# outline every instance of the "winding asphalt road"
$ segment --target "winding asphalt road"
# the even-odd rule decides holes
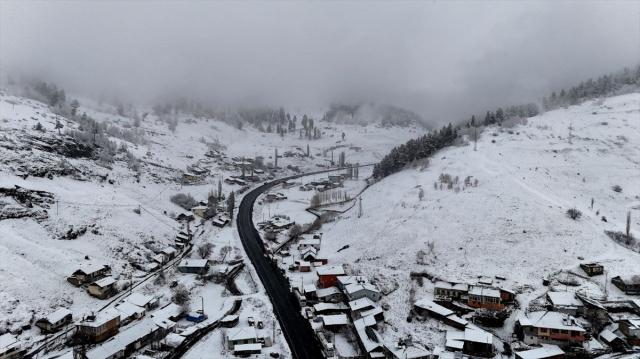
[[[237,227],[243,246],[259,277],[270,299],[275,313],[294,358],[301,359],[315,359],[323,357],[316,336],[307,320],[301,314],[299,304],[290,289],[288,280],[276,265],[267,256],[260,236],[253,223],[253,210],[254,204],[259,195],[284,181],[310,175],[343,170],[343,168],[339,168],[302,174],[268,182],[246,194],[241,201],[237,217]]]

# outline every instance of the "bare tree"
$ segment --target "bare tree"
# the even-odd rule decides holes
[[[209,257],[210,256],[214,246],[213,245],[213,244],[208,242],[201,245],[197,248],[198,255],[202,258],[205,259]]]
[[[629,241],[631,239],[631,235],[630,231],[631,227],[631,213],[632,212],[628,211],[626,219],[626,236]]]

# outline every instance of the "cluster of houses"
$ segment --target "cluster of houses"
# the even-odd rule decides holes
[[[159,302],[155,296],[137,294],[133,294],[124,301],[114,307],[96,315],[86,316],[76,323],[74,338],[81,343],[98,345],[80,355],[73,353],[77,357],[91,359],[115,359],[129,356],[144,346],[151,344],[159,347],[167,345],[160,341],[175,331],[177,320],[184,316],[183,308],[173,303],[153,312],[147,317],[146,312],[157,307]],[[134,319],[138,321],[134,324],[127,327]],[[75,350],[82,347],[76,345]]]
[[[431,353],[423,348],[411,346],[385,345],[378,331],[384,326],[384,310],[379,302],[383,296],[380,290],[364,276],[349,275],[342,265],[329,265],[327,260],[318,256],[321,244],[321,236],[316,234],[302,236],[296,246],[301,258],[295,261],[294,267],[301,272],[310,272],[314,270],[317,278],[314,282],[294,288],[294,293],[303,309],[303,314],[310,322],[318,338],[325,357],[353,357],[353,349],[347,338],[353,337],[357,339],[358,348],[354,351],[361,354],[356,357],[371,358],[383,358],[390,357],[404,358],[408,349],[412,354],[411,358],[429,358]]]
[[[276,232],[280,232],[289,229],[296,223],[288,217],[279,215],[276,215],[266,221],[261,222],[257,224],[258,228],[265,231]]]
[[[239,322],[239,317],[236,315],[229,315],[221,320],[221,325],[225,327],[234,327],[227,330],[224,334],[224,340],[227,349],[235,355],[244,357],[255,354],[260,354],[263,348],[272,346],[273,342],[271,337],[267,335],[261,329],[265,328],[261,321],[257,321],[252,317],[247,318],[247,324],[240,327],[235,327]]]
[[[349,175],[345,173],[346,174],[330,174],[327,179],[311,181],[303,185],[298,188],[302,191],[310,191],[314,190],[320,192],[322,192],[344,186],[344,181],[349,178]]]
[[[506,288],[501,288],[493,286],[491,281],[479,281],[478,284],[472,285],[461,283],[441,281],[437,281],[434,286],[434,297],[435,301],[446,306],[453,306],[457,303],[461,303],[473,309],[484,309],[494,311],[500,311],[504,310],[515,301],[515,292]]]
[[[117,281],[110,275],[111,271],[110,267],[106,265],[92,263],[82,265],[67,278],[68,282],[78,287],[82,286],[86,288],[87,292],[91,295],[100,299],[106,299],[111,297],[118,293]]]
[[[517,359],[536,359],[565,358],[568,353],[572,355],[594,356],[610,352],[628,352],[640,346],[640,299],[620,300],[605,300],[593,298],[581,293],[572,291],[548,291],[544,297],[545,304],[537,303],[515,319],[513,331],[513,340],[509,345]],[[470,285],[463,283],[437,281],[434,286],[434,299],[421,299],[414,303],[413,312],[420,318],[431,317],[451,327],[446,334],[445,352],[441,357],[454,358],[458,355],[467,355],[473,357],[493,357],[497,350],[494,343],[499,343],[491,333],[478,327],[476,313],[470,314],[474,311],[496,312],[505,311],[515,299],[515,292],[491,286],[486,282]],[[600,264],[590,263],[580,267],[590,276],[602,274],[604,270]],[[626,279],[625,283],[616,286],[627,293],[634,294],[633,279]]]

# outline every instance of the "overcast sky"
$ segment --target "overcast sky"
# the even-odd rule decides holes
[[[326,104],[333,101],[378,101],[406,107],[432,120],[447,121],[495,106],[538,98],[552,89],[635,64],[640,60],[640,2],[477,1],[383,2],[291,2],[137,1],[53,1],[45,2],[0,0],[0,63],[3,74],[16,71],[44,76],[62,85],[73,93],[119,93],[122,97],[140,101],[169,93],[182,93],[218,102],[254,99],[275,104],[311,106]]]

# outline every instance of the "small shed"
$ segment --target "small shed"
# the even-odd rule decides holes
[[[591,276],[600,275],[604,273],[604,269],[603,265],[596,263],[582,263],[581,262],[580,267],[587,275]]]
[[[87,287],[87,292],[91,295],[100,299],[105,299],[109,298],[113,296],[118,293],[117,286],[117,282],[113,277],[109,276],[94,282]]]
[[[72,312],[65,308],[61,308],[49,314],[45,317],[36,321],[35,325],[40,328],[43,333],[52,333],[57,331],[72,321]]]
[[[152,295],[144,294],[136,292],[127,297],[126,301],[137,306],[141,307],[145,309],[151,309],[156,308],[159,304],[159,298]]]
[[[93,282],[108,275],[111,270],[109,266],[101,264],[89,263],[82,265],[76,270],[67,279],[67,281],[76,286],[78,286],[89,283]]]
[[[206,259],[183,259],[178,266],[178,271],[183,273],[200,274],[206,274],[209,269],[209,261]]]
[[[191,207],[191,212],[196,216],[200,217],[201,218],[205,218],[206,216],[207,207],[205,206],[196,206],[192,208]]]
[[[229,349],[234,350],[235,346],[245,344],[253,344],[258,343],[258,338],[257,333],[254,326],[248,327],[231,328],[227,332],[227,344]]]
[[[353,283],[348,285],[343,289],[349,301],[361,298],[366,297],[376,302],[381,299],[382,295],[378,289],[374,285],[367,283],[359,284]]]
[[[325,288],[317,289],[315,293],[318,300],[322,302],[326,302],[337,303],[343,301],[344,296],[340,290],[336,287],[329,287]]]
[[[346,314],[334,314],[332,315],[320,315],[319,317],[325,329],[334,332],[339,331],[346,327],[350,322]]]
[[[627,294],[632,295],[636,295],[640,294],[640,273],[635,275],[623,276],[617,276],[612,278],[611,281],[614,285]]]

